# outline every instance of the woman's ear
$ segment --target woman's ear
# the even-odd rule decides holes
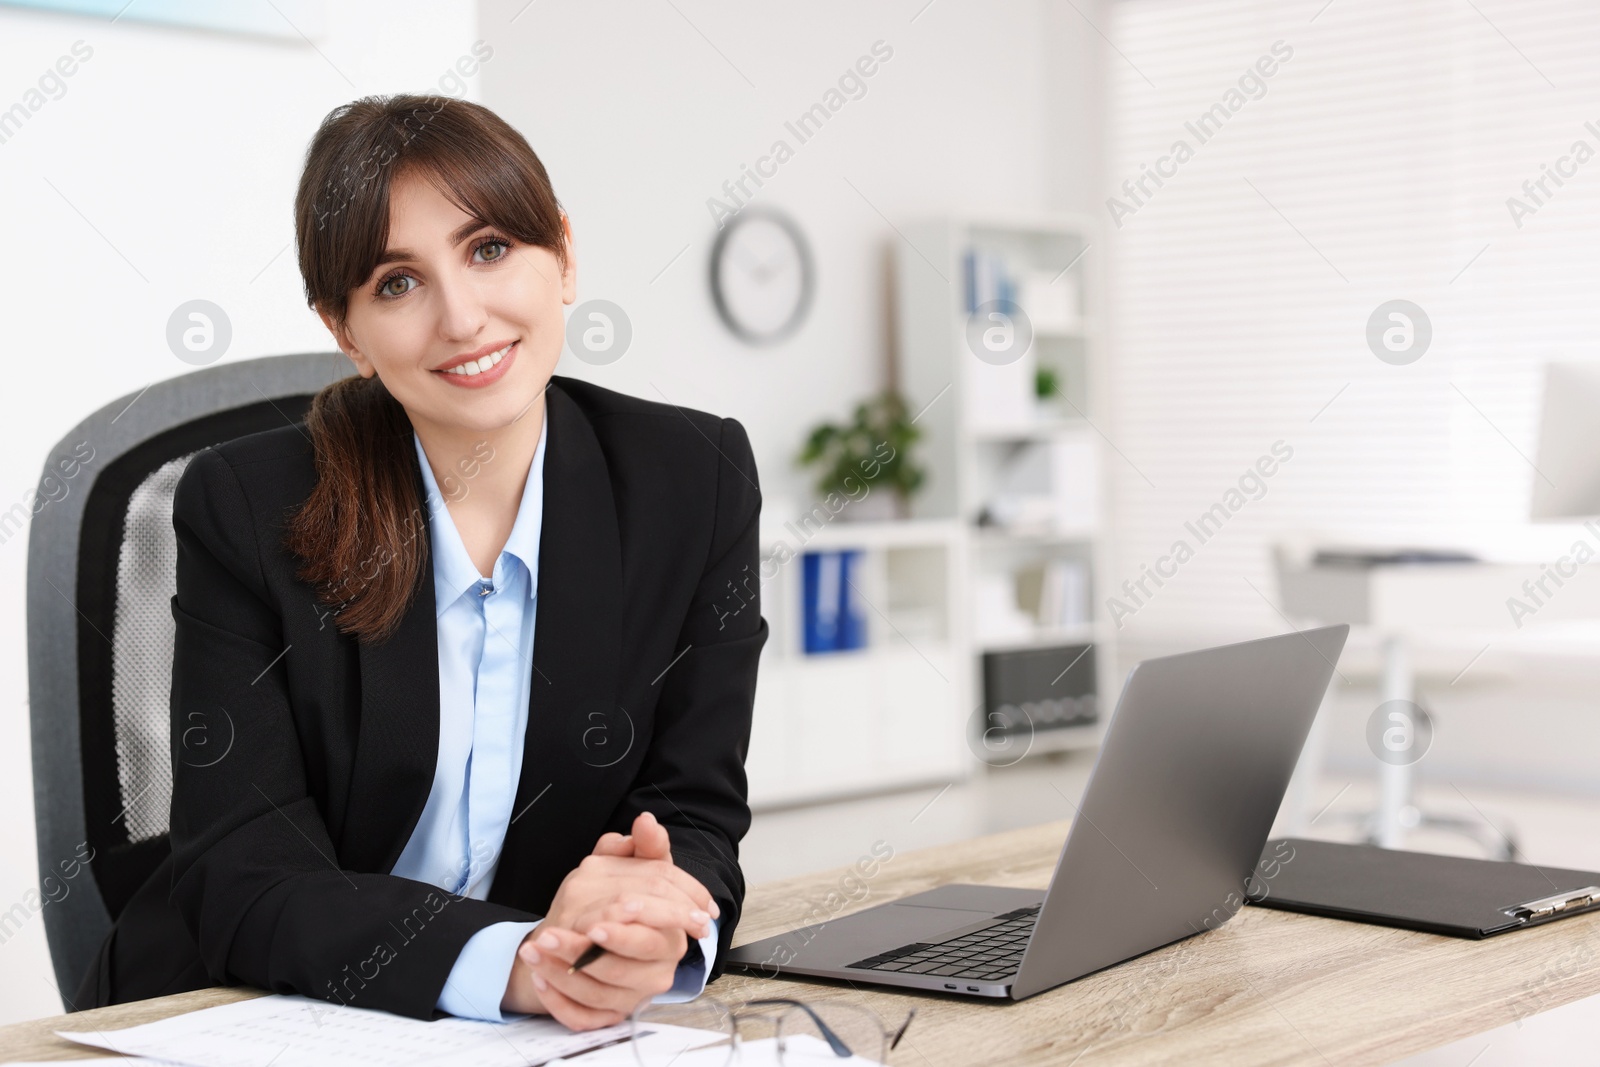
[[[570,220],[568,214],[562,213],[561,217],[565,244],[565,265],[562,275],[562,298],[565,305],[574,303],[576,296],[576,258]]]
[[[331,314],[320,306],[316,306],[317,313],[341,350],[353,363],[358,374],[365,378],[374,377],[375,371],[370,359],[356,347],[348,329],[348,324],[338,324]]]

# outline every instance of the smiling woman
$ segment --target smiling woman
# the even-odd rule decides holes
[[[331,112],[312,140],[294,210],[306,296],[357,372],[318,393],[305,422],[203,449],[185,469],[172,506],[178,551],[171,716],[183,724],[226,710],[237,739],[220,761],[174,764],[170,856],[125,908],[74,1002],[84,1008],[234,981],[427,1019],[437,1011],[499,1021],[503,1011],[547,1013],[577,1029],[617,1023],[648,998],[691,999],[721,967],[743,900],[737,845],[750,823],[743,764],[765,622],[757,609],[726,620],[715,608],[725,587],[756,564],[760,492],[748,438],[738,421],[631,397],[554,374],[577,281],[572,230],[539,160],[519,134],[482,105],[436,96],[367,97]],[[577,957],[600,945],[605,953],[579,970]]]
[[[484,432],[498,427],[518,438],[516,453],[531,459],[542,424],[542,392],[559,357],[564,329],[561,307],[576,296],[571,233],[541,162],[518,133],[479,105],[417,97],[403,107],[362,100],[331,116],[309,153],[296,204],[300,258],[308,299],[360,372],[319,395],[307,422],[326,452],[318,467],[322,479],[291,526],[289,547],[306,561],[300,575],[341,607],[341,630],[375,639],[393,633],[425,562],[426,544],[405,535],[422,502],[412,479],[413,458],[400,422],[407,417],[431,457],[465,456]],[[472,336],[491,314],[503,332],[463,352],[444,338]],[[393,561],[367,578],[360,565],[380,553]],[[503,546],[509,519],[485,538]],[[345,517],[358,510],[371,520],[360,524]],[[474,394],[505,379],[505,388]]]

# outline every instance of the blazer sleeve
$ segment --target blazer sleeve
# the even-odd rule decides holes
[[[171,710],[175,759],[171,817],[173,867],[171,902],[187,923],[211,980],[317,997],[421,1019],[431,1018],[447,977],[462,948],[475,932],[497,921],[528,921],[538,916],[485,901],[457,897],[426,883],[386,874],[345,870],[311,791],[287,681],[295,650],[284,646],[282,623],[264,574],[257,538],[277,529],[278,521],[259,521],[227,457],[209,448],[194,457],[176,487],[173,518],[178,552]],[[206,758],[186,758],[200,738]]]
[[[612,828],[626,834],[635,815],[649,809],[668,828],[675,863],[699,880],[719,903],[718,946],[708,979],[721,974],[746,890],[736,848],[751,824],[744,762],[748,748],[759,656],[769,630],[760,613],[759,534],[758,525],[761,497],[753,455],[746,432],[738,420],[724,418],[720,431],[716,514],[711,545],[675,648],[686,649],[662,678],[651,746]],[[692,940],[689,955],[699,955]]]

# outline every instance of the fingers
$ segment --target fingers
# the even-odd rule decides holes
[[[598,923],[635,923],[664,932],[679,931],[698,940],[710,934],[710,914],[686,903],[646,894],[629,894],[619,899],[587,909],[565,924],[571,929],[587,932]]]
[[[563,968],[577,959],[592,943],[588,937],[566,928],[542,923],[519,946],[517,956],[529,965],[537,965],[548,959],[559,959]]]
[[[518,957],[533,969],[532,981],[544,1006],[560,1019],[561,997],[586,1012],[573,1012],[581,1018],[592,1020],[592,1012],[615,1012],[625,1019],[640,1002],[671,988],[678,958],[681,954],[644,961],[607,953],[583,970],[568,973],[568,969],[591,943],[590,938],[559,927],[552,927],[519,948]],[[619,930],[614,936],[620,939],[626,936]]]
[[[584,932],[591,941],[605,949],[606,955],[586,968],[602,980],[614,982],[621,980],[621,976],[611,977],[603,966],[613,958],[623,961],[652,962],[669,962],[676,966],[687,948],[687,936],[679,929],[662,930],[636,923],[599,923]]]
[[[609,832],[602,835],[591,854],[621,857],[632,857],[635,853],[635,845],[632,837],[614,832]]]
[[[567,974],[567,966],[550,959],[535,968],[535,986],[541,978],[548,987],[539,989],[540,1000],[547,1005],[551,1002],[548,991],[552,990],[586,1007],[619,1012],[625,1017],[640,1003],[672,988],[675,964],[668,962],[643,962],[607,957],[591,966],[599,967],[601,962],[608,962],[607,975],[616,978],[615,982],[604,981],[588,969]]]
[[[651,812],[645,811],[636,817],[633,827],[634,855],[641,858],[671,861],[670,838],[666,829],[659,823]]]
[[[709,892],[698,880],[668,860],[648,859],[592,854],[582,860],[574,874],[589,883],[608,882],[607,891],[599,894],[588,888],[577,894],[578,900],[592,900],[604,895],[618,897],[629,892],[661,896],[671,899],[678,897],[715,917],[720,916],[720,909]]]
[[[670,859],[670,836],[651,812],[646,811],[637,816],[633,825],[634,833],[626,835],[615,832],[607,832],[600,837],[593,851],[593,855],[634,856],[650,859]]]
[[[540,993],[541,1002],[551,1016],[572,1030],[581,1031],[596,1029],[617,1024],[627,1019],[631,1013],[612,1009],[600,1009],[581,1003],[558,990],[536,975],[534,981],[544,983]]]
[[[634,863],[641,865],[630,874],[645,880],[645,884],[628,887],[634,891],[640,891],[670,897],[673,888],[696,907],[716,918],[721,912],[708,890],[694,877],[668,860],[642,860],[635,858]]]
[[[575,974],[584,974],[610,985],[631,985],[637,977],[640,964],[670,964],[674,971],[688,944],[682,931],[663,931],[628,923],[597,924],[589,937],[561,927],[542,928],[520,946],[517,955],[522,962],[534,967],[548,979],[547,967],[562,974],[578,960],[592,944],[599,944],[606,952]]]
[[[698,908],[707,912],[713,917],[720,917],[720,908],[708,890],[697,879],[676,865],[666,866],[662,873],[688,896]]]
[[[532,968],[519,959],[513,962],[508,978],[507,987],[501,1003],[501,1010],[525,1014],[536,1013],[548,1013],[544,1007],[532,980]],[[532,938],[538,935],[536,931],[531,933],[524,940],[523,944],[529,944]]]

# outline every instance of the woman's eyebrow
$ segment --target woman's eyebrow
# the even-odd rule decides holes
[[[452,232],[450,239],[452,246],[458,245],[476,232],[490,224],[480,219],[472,218]],[[416,258],[415,253],[408,249],[389,248],[385,250],[377,261],[375,268],[384,266],[390,263]]]

